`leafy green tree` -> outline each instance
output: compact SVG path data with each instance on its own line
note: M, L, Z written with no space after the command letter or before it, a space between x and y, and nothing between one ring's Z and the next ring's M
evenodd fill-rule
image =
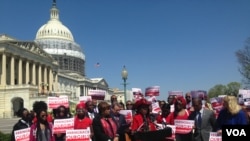
M220 95L232 95L237 96L238 93L240 88L241 88L241 83L237 82L231 82L226 85L218 84L211 88L208 92L208 96L209 98L216 97Z
M225 95L225 93L227 89L227 87L226 86L221 84L218 84L216 85L208 91L208 97L212 98L213 97L217 97L219 95Z
M242 49L240 49L235 53L240 66L239 67L239 71L244 78L243 81L243 83L247 85L250 84L250 38L248 38L245 43L245 47Z
M226 95L232 95L237 96L238 93L240 88L241 88L241 83L237 82L231 82L228 84L227 85Z

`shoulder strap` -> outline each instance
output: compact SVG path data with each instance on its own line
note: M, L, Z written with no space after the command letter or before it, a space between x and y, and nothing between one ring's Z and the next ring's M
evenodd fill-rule
M189 113L187 109L185 109L186 114L189 116Z

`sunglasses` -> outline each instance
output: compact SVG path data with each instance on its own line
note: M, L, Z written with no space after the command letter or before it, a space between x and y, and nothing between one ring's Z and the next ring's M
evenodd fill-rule
M127 103L129 104L125 104L128 105L133 105L131 103Z

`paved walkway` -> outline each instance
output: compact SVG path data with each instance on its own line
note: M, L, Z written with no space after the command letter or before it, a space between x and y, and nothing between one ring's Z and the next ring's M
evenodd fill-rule
M14 125L20 118L2 118L4 119L0 119L0 131L4 133L11 133Z

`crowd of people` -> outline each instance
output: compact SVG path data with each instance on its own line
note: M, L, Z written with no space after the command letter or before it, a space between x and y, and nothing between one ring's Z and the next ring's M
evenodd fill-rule
M217 117L209 102L209 101L196 97L192 97L190 93L186 93L185 96L181 96L169 95L167 101L163 100L157 100L161 109L159 113L152 113L152 102L143 97L136 101L127 100L125 104L117 101L116 95L111 96L110 102L102 101L91 100L86 102L79 102L75 108L75 114L72 114L69 108L62 105L59 106L50 113L48 111L48 106L46 102L42 101L38 101L34 102L32 111L22 107L17 113L20 119L13 127L11 141L15 141L15 136L14 132L21 129L30 128L30 141L66 141L66 133L53 133L53 124L56 119L61 119L74 118L74 129L90 129L90 139L93 141L144 141L136 136L137 133L144 132L157 131L158 129L157 125L161 124L168 125L174 125L174 121L178 119L185 120L194 120L194 124L192 132L185 134L180 134L176 133L174 139L167 138L168 134L162 141L168 141L172 140L181 141L209 141L210 132L217 132L218 136L222 134L222 125L245 125L249 124L249 113L244 106L238 104L237 98L234 96L225 96L223 100L223 106ZM126 119L125 115L121 114L120 110L132 110L132 121L128 122Z

